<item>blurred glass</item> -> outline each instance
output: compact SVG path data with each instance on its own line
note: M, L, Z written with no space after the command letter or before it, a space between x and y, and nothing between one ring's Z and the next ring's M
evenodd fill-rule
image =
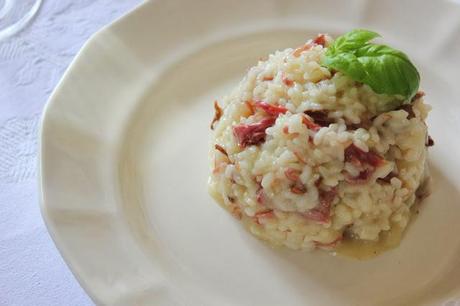
M42 0L0 0L0 41L17 33L21 30L30 22L37 12L39 10Z

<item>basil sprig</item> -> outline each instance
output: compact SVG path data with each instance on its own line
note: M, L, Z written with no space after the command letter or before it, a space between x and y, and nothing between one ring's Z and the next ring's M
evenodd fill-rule
M321 63L327 67L341 72L356 81L369 85L377 94L384 94L402 97L405 101L409 101L416 93L419 87L420 79L419 73L405 53L385 45L375 44L369 42L380 35L372 31L357 29L349 32L337 38L331 46L329 46ZM402 100L400 104L405 103Z

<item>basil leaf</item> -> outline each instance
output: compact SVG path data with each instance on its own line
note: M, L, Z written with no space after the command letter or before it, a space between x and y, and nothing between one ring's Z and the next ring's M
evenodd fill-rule
M356 56L358 60L362 65L363 69L367 72L367 76L362 82L369 85L377 94L400 95L406 98L412 98L416 93L418 89L420 81L420 77L417 70L404 53L383 45L368 45L360 48L356 52Z
M358 29L349 32L337 38L332 46L328 48L329 54L334 54L338 52L345 52L354 50L358 47L362 46L369 41L375 38L380 36L378 33L366 30Z
M327 50L321 64L327 67L341 72L348 76L354 80L369 85L376 93L389 95L400 96L408 100L413 97L419 88L420 78L418 71L406 55L402 52L385 45L371 44L369 41L379 36L377 33L365 30L353 30L337 39Z

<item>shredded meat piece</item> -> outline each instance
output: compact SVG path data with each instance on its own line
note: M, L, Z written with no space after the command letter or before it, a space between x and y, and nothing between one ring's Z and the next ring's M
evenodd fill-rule
M390 172L388 175L383 178L378 178L377 181L383 183L391 183L391 179L398 176L395 172Z
M270 127L276 122L276 118L272 117L268 117L257 123L249 124L240 124L233 127L233 133L236 139L239 146L243 148L250 145L257 145L264 142L266 135L265 130Z
M409 119L409 120L415 117L417 117L416 116L413 110L413 105L411 104L404 104L397 109L402 110L403 110L407 112L408 114L407 119Z
M286 177L294 183L292 184L290 189L292 193L297 194L303 194L307 192L307 187L301 182L299 177L301 172L301 171L298 170L293 168L287 168L284 173Z
M307 190L306 186L299 181L292 186L291 187L291 192L295 194L303 194L307 192Z
M286 177L290 180L295 181L299 180L300 171L296 169L292 168L287 168L284 173Z
M307 126L307 128L312 130L316 132L317 131L321 128L321 126L313 122L308 118L305 116L303 116L302 119L302 123Z
M316 183L314 183L317 188L321 185L323 179L324 178L320 177L314 182Z
M273 215L273 211L274 210L270 209L269 210L258 212L254 215L257 217L272 217Z
M213 130L215 122L217 122L221 117L223 113L223 112L219 105L218 104L218 103L215 99L214 104L215 114L210 126L211 130Z
M367 167L356 176L345 175L345 178L348 183L355 184L361 184L366 183L375 171L375 167L381 166L384 160L381 156L376 153L372 151L366 152L360 149L353 144L350 144L345 150L345 161L349 162L358 167Z
M265 78L264 76L262 80L265 81L271 81L275 78L272 76L265 76Z
M313 41L314 44L323 46L324 48L326 43L326 38L325 34L318 34L316 38Z
M434 141L431 136L428 135L427 140L425 145L428 147L432 146L434 145Z
M424 96L425 96L425 92L421 91L418 91L411 100L411 102L413 102L419 99Z
M265 195L263 191L263 188L261 187L257 190L256 195L256 200L259 204L263 204L265 200Z
M274 217L273 209L272 211L271 209L269 210L256 213L254 217L256 222L256 223L261 224L260 221L260 219L265 218L270 218Z
M348 183L356 185L363 184L365 184L369 179L374 172L376 170L373 168L371 169L366 169L362 171L356 176L351 176L347 173L345 176L345 179Z
M226 151L223 147L217 144L215 144L215 149L222 153L223 154L228 157L228 153Z
M252 115L255 113L254 106L252 101L245 101L245 104L248 108L251 116Z
M293 55L295 57L300 57L301 53L308 50L314 46L314 44L308 43L306 44L302 45L304 46L298 47L298 48L294 50Z
M303 214L302 215L308 219L321 223L328 223L330 219L330 213L331 205L333 201L337 194L337 189L332 187L329 191L323 190L319 190L319 205Z
M337 190L335 187L328 190L320 190L319 193L320 204L324 206L326 206L330 207L330 205L336 196L337 194Z
M326 43L325 35L323 34L319 34L317 37L310 42L305 44L302 46L294 50L293 55L294 57L298 57L300 56L302 52L309 50L311 48L316 45L321 45L324 47Z
M329 118L328 115L328 111L326 110L308 110L304 112L306 114L311 118L313 119L314 123L322 127L326 127L335 122L334 119Z
M353 143L345 149L345 161L353 164L357 166L361 166L366 164L371 166L376 167L380 166L383 162L383 158L376 153L372 151L366 152L357 147Z
M282 81L286 86L290 87L294 85L294 81L290 79L289 79L285 76L282 77Z
M300 134L297 132L289 132L289 128L286 124L286 126L284 126L282 130L284 134L294 136L292 137L296 137Z
M269 115L273 116L277 116L281 114L283 114L287 112L287 108L284 107L280 105L275 105L271 104L261 101L257 101L256 103L255 101L255 106L263 110Z

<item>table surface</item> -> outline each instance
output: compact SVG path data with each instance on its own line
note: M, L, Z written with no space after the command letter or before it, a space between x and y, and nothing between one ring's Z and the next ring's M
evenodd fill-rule
M47 231L40 214L37 187L37 150L38 128L41 112L50 94L74 56L91 34L139 4L141 0L45 0L35 19L21 32L0 43L0 306L55 305L77 306L93 305L63 261Z

